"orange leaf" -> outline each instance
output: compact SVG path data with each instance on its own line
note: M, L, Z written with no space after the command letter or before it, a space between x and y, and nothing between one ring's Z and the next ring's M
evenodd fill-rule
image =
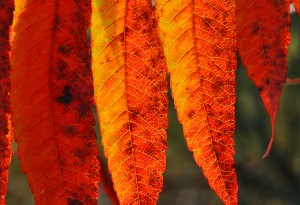
M289 29L290 18L289 15L289 0L255 0L250 2L245 0L239 0L237 3L237 16L238 14L237 26L239 53L242 59L242 63L246 66L249 78L253 80L258 89L271 120L272 126L272 133L269 145L264 157L267 156L271 148L274 137L276 116L279 108L279 98L281 94L283 84L286 80L286 76L287 64L286 66L287 48L290 36Z
M159 193L162 189L163 180L162 175L166 166L166 154L167 102L167 85L165 63L161 46L158 39L156 22L153 18L154 14L150 0L127 0L116 1L106 0L102 1L94 0L93 4L92 25L91 29L92 35L92 67L94 79L95 96L105 154L108 159L108 166L113 178L114 186L121 204L143 204L147 205L156 204Z
M89 1L81 0L47 1L36 1L16 0L16 8L23 8L18 11L18 18L14 19L14 36L11 59L11 85L12 121L14 126L15 138L18 144L18 151L23 172L27 175L30 186L35 198L36 204L54 204L58 205L73 204L97 204L99 173L99 163L97 159L98 152L96 142L96 138L93 127L94 119L91 109L93 105L92 94L92 77L90 63L90 54L86 32L91 14Z
M157 12L159 19L159 28L160 36L163 42L169 72L170 72L172 92L179 119L183 126L184 133L189 149L194 152L194 157L198 165L202 167L204 174L208 180L210 185L224 202L226 204L237 204L237 181L234 166L234 151L235 111L234 105L236 100L235 93L236 45L235 22L235 0L216 1L212 0L208 1L176 0L178 1L157 0Z
M13 0L5 0L1 3L0 10L0 58L0 205L5 205L5 197L7 189L8 175L8 169L10 164L11 156L11 144L12 138L11 134L10 111L10 98L9 100L10 84L9 75L10 69L9 54L10 50L9 35L10 26L12 23L14 4Z

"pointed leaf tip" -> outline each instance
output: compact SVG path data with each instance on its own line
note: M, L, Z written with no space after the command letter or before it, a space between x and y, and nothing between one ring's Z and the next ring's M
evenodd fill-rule
M274 139L274 134L275 136L274 129L273 127L272 130L272 134L267 148L262 158L262 159L266 158L269 154L271 150Z
M271 117L271 127L272 131L269 143L267 148L262 158L262 159L266 158L269 154L272 148L273 143L275 136L275 130L276 120L276 116L274 115L272 116Z

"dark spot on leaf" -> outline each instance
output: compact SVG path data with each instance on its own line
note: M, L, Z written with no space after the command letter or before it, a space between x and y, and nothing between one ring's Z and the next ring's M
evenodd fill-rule
M60 96L55 99L60 103L65 104L67 104L71 103L72 99L72 97L71 90L69 86L65 86L62 92L63 95Z
M263 91L263 87L258 87L258 91L261 92Z
M194 118L195 112L196 114L195 110L190 110L188 114L188 116L190 119Z
M135 168L133 164L130 164L128 167L128 169L130 172L134 170Z
M210 104L205 104L205 109L206 111L208 116L213 117L215 115L214 110L211 106Z
M159 103L159 98L157 97L153 97L151 98L153 102L154 100L155 103Z
M64 60L58 59L56 65L59 72L58 77L59 79L64 77L64 72L68 66L68 65Z
M156 148L154 143L150 142L152 143L149 143L149 144L145 146L145 151L144 151L146 154L151 156L154 157L155 153L157 150L157 148Z
M9 6L8 9L8 11L11 15L13 13L14 9L14 8Z
M124 154L130 156L132 155L132 149L129 145L129 147L126 147L124 151Z
M70 54L71 50L71 47L63 44L58 48L59 53L64 54L62 55L66 55Z
M66 129L65 127L66 132L70 135L74 135L75 134L75 130L73 126L66 126Z
M110 60L111 60L109 56L106 56L105 58L106 62L110 62Z
M128 31L129 33L129 28L127 27L125 27L125 35Z
M135 124L133 122L129 122L128 124L128 128L131 130L135 128Z
M87 140L96 138L95 133L93 132L90 133L86 132L84 136L83 134L83 138Z
M144 12L141 14L141 18L142 18L146 21L148 22L149 20L149 16L148 12Z
M225 26L223 29L223 27L219 29L219 31L220 35L224 36L228 35L225 33L227 33L227 29Z
M259 27L256 23L252 29L252 32L253 34L257 34L259 30Z
M60 156L58 156L59 165L60 167L64 167L66 163L65 162L63 159L62 160Z
M214 53L218 56L220 56L221 52L222 54L223 49L218 46L214 46Z
M203 22L206 27L211 27L211 25L212 19L204 17L203 18Z
M274 94L270 92L269 91L268 96L271 100L272 99L274 98Z
M266 79L265 82L268 86L270 83L269 79Z
M286 57L285 53L281 50L279 50L276 55L276 58L285 58Z
M78 107L77 111L78 110L79 117L80 119L86 115L87 114L88 114L91 109L88 105L88 104L81 103Z
M137 174L136 177L137 182L139 183L143 181L143 176L139 174Z
M54 23L54 27L57 28L60 22L60 18L59 20L58 16L55 16Z
M150 176L149 180L149 184L151 187L158 188L160 187L160 180L158 180L159 178L158 173L154 173Z
M280 89L281 86L279 82L277 82L276 85L276 89Z
M140 57L141 56L141 52L140 51L136 49L133 54L138 57Z
M220 91L221 87L222 89L223 83L221 78L218 78L216 82L212 84L212 87L216 93L217 92Z
M156 58L151 57L150 60L151 64L150 65L151 68L155 68L157 64L157 62Z
M93 143L89 142L86 144L87 149L88 148L92 148L93 147Z
M83 153L85 152L80 149L76 149L76 151L74 153L75 156L79 158L84 158L85 153Z
M131 117L134 118L138 117L139 113L140 115L140 110L138 109L133 109L131 112Z
M83 202L80 201L76 199L70 198L68 198L68 205L83 205Z
M167 140L163 138L161 138L160 141L166 148L167 146Z

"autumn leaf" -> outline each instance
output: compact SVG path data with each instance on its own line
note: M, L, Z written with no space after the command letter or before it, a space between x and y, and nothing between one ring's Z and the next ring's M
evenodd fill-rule
M48 1L36 1L16 0L18 11L14 20L14 35L11 58L11 92L12 118L15 134L15 138L18 144L18 152L23 172L26 173L31 189L34 195L36 204L60 204L97 204L99 173L99 163L97 159L98 151L93 127L94 119L91 109L93 105L92 92L92 77L90 63L91 58L86 34L91 13L89 2L84 0Z
M172 92L179 119L183 126L183 130L189 150L193 151L194 157L198 165L202 167L204 174L208 180L211 187L219 196L225 204L237 204L237 183L234 165L234 143L233 139L235 127L235 110L234 105L236 100L235 93L236 46L235 23L235 4L233 0L219 1L199 1L185 0L175 1L157 0L157 14L159 18L159 31L163 44L167 62L167 66L170 74Z
M94 0L92 6L92 22L91 26L92 48L92 67L94 79L95 100L96 102L105 154L108 159L108 166L113 178L114 186L121 204L143 204L147 205L156 204L159 192L162 190L163 182L162 174L166 166L166 152L167 104L167 85L165 63L157 32L157 27L152 6L150 0L126 0L114 1L106 0L102 1Z
M289 28L290 21L289 12L289 0L257 0L253 1L239 0L237 3L237 28L239 52L244 66L247 67L247 71L249 78L253 80L259 92L271 120L272 128L272 133L269 145L263 157L266 157L270 151L275 133L275 125L276 117L279 107L279 98L281 94L283 84L286 80L286 74L287 66L286 62L287 54L287 47L289 44L290 37Z
M9 56L10 48L9 37L10 25L12 24L13 16L14 4L13 0L5 0L1 2L0 11L0 48L0 109L0 205L5 205L5 197L7 189L8 175L8 169L10 164L11 156L11 144L12 138L11 134L10 107L10 100L9 96L10 90L10 81L9 77L10 67Z

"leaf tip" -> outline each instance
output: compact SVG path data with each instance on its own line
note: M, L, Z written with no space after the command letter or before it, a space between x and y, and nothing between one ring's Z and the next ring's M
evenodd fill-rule
M265 152L262 158L263 159L265 159L269 154L271 150L275 134L275 124L276 123L272 122L272 133L269 144L266 151Z

